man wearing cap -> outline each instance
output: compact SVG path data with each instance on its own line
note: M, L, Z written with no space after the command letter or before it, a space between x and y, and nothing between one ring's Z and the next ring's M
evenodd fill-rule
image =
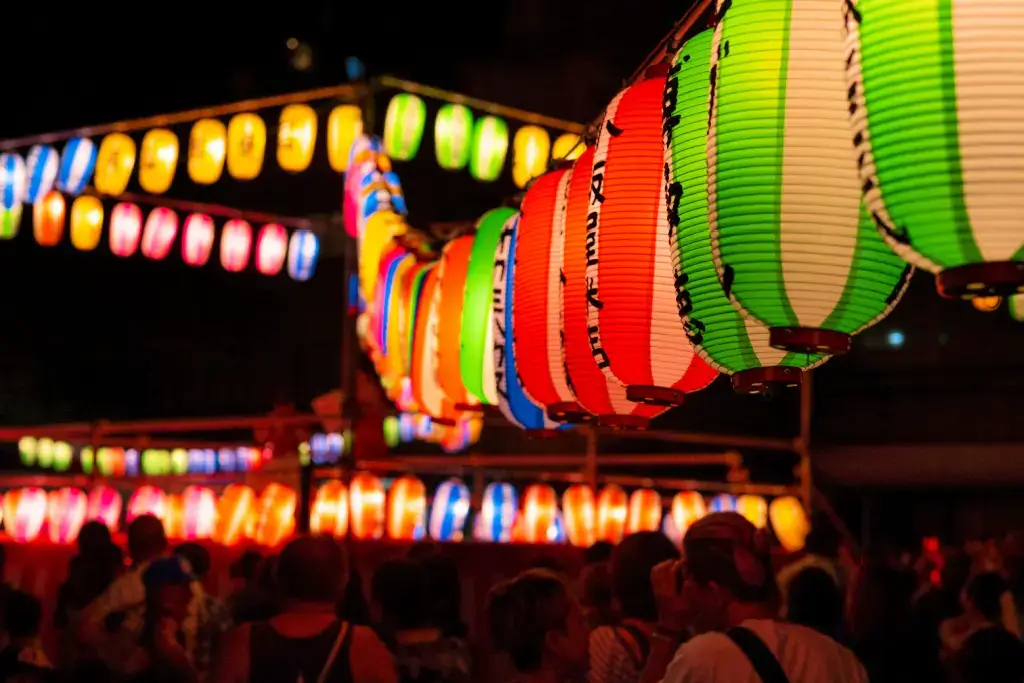
M777 592L770 564L769 538L738 513L712 513L690 527L683 542L684 560L664 562L652 570L652 582L660 614L651 642L651 650L641 683L856 683L867 683L867 674L854 654L828 637L806 627L778 621Z

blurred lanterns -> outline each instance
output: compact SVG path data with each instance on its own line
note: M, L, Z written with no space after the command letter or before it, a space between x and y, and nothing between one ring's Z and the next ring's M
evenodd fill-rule
M278 274L283 267L288 247L288 233L284 227L275 223L270 223L263 226L258 235L256 243L256 268L262 275L272 276Z
M1024 321L1024 293L1007 297L1007 304L1010 315L1013 319L1019 322Z
M87 495L82 491L75 488L64 487L49 493L47 504L47 519L49 540L53 543L64 544L73 542L77 537L79 532L85 521L87 512Z
M519 188L524 188L529 181L545 173L551 146L551 140L546 130L537 126L527 125L518 130L513 139L513 159L512 174L515 185Z
M490 182L495 180L500 176L506 157L508 145L508 127L506 121L493 116L485 116L477 120L474 127L472 147L470 161L470 174L479 181Z
M65 145L61 154L59 170L57 176L57 188L68 194L78 195L85 189L94 172L97 155L97 150L95 145L89 138L76 137L69 140Z
M289 241L287 261L289 277L297 281L305 281L310 279L315 272L319 250L319 239L312 231L302 229L294 231Z
M164 207L156 207L150 211L144 226L141 243L141 250L144 257L154 260L162 260L168 256L172 248L177 235L178 227L178 218L176 213L171 209Z
M398 161L409 161L415 157L419 149L425 125L426 115L426 106L422 99L411 93L399 93L393 97L389 103L386 114L383 139L385 152L391 158Z
M240 272L246 268L250 259L252 243L252 227L247 221L240 219L233 219L226 222L222 228L220 242L220 258L223 268L229 272Z
M158 128L149 130L144 136L141 145L138 178L139 184L144 191L153 194L162 194L169 189L173 181L177 166L179 153L179 142L177 136L170 130Z
M769 507L769 514L772 528L781 545L789 552L797 552L803 548L806 536L810 530L810 525L805 511L799 500L791 496L787 496L773 499Z
M625 533L628 511L628 499L626 493L618 486L611 483L602 488L598 495L597 510L596 539L601 541L605 541L616 544L621 541Z
M470 508L470 492L467 486L461 481L457 479L450 479L441 483L435 491L431 508L429 523L429 536L438 541L462 541L466 519Z
M763 497L755 495L748 495L744 494L739 496L736 501L736 511L749 521L756 527L760 529L766 527L768 523L768 507L766 502Z
M591 487L583 484L574 484L567 488L562 497L562 508L565 531L568 541L574 546L588 548L597 541L596 528L596 507L594 493Z
M673 498L670 511L673 527L679 535L680 540L684 538L689 527L707 514L704 498L699 493L692 491L684 491L676 494Z
M8 536L18 543L27 543L36 540L40 534L47 515L47 494L43 489L35 487L10 490L2 498L3 516L3 522Z
M230 484L223 490L217 503L216 521L212 535L213 542L230 547L238 544L251 534L250 525L256 514L256 495L252 488L238 484Z
M113 208L111 212L109 230L109 240L111 253L119 257L130 257L137 251L142 231L142 213L138 205L126 203L118 203Z
M11 239L16 236L19 228L22 216L22 205L18 204L13 209L6 209L0 208L0 239ZM2 193L2 188L0 188L0 193Z
M415 476L407 475L395 479L388 492L387 537L394 540L419 540L424 536L426 520L426 494L423 482Z
M253 538L257 544L272 548L279 546L293 534L295 526L295 514L298 498L296 491L292 488L275 483L271 483L263 491L257 503L256 510L256 521Z
M529 486L524 493L522 514L518 523L521 524L521 541L529 543L550 543L549 530L554 525L558 507L558 501L554 489L548 484L535 483Z
M362 110L357 105L339 105L332 110L328 118L327 131L327 139L328 161L333 171L341 173L347 170L351 151L354 142L363 132Z
M477 402L469 394L461 376L461 344L463 313L466 301L467 279L470 259L474 249L475 238L471 235L465 235L452 240L444 247L438 267L437 320L436 369L437 379L443 392L455 405L456 409L467 409ZM482 326L478 331L484 333Z
M330 480L320 484L313 502L310 517L310 531L315 534L326 534L339 539L347 535L348 527L349 505L348 492L343 482L335 480Z
M168 502L167 495L161 489L148 485L144 485L135 490L129 500L126 515L126 521L129 525L135 518L144 515L152 515L164 521L168 510Z
M183 259L189 266L200 267L206 264L209 259L214 239L214 225L213 220L209 215L194 213L188 216L184 222L182 243Z
M0 157L0 208L10 211L19 207L26 200L27 182L25 163L21 156L15 153L2 153Z
M971 301L974 308L981 312L996 312L1002 303L1002 297L998 296L986 296L984 297L974 297Z
M723 493L715 496L708 507L710 513L729 512L737 512L737 501L736 497L730 494Z
M376 301L376 289L380 273L381 258L393 245L392 238L406 232L406 227L402 218L388 209L376 213L368 219L366 232L359 241L358 265L360 294L367 303Z
M123 503L121 495L116 489L105 485L100 485L91 489L88 495L87 502L86 521L97 520L106 525L111 532L116 532L119 524Z
M96 453L96 468L101 475L107 477L117 477L126 475L126 454L125 449L121 448L107 447L100 447ZM137 451L132 451L137 457Z
M35 437L29 436L24 436L19 439L18 444L19 457L22 464L26 467L31 467L36 464L38 445L38 441Z
M222 174L226 155L226 129L223 123L219 120L207 118L196 121L191 129L188 160L187 165L189 177L197 184L204 185L213 184L219 180Z
M264 159L267 139L266 124L260 116L247 112L235 115L230 119L227 129L227 167L229 175L238 180L251 180L257 178L261 171Z
M169 494L167 498L166 512L162 520L165 532L167 538L173 540L182 540L184 537L184 521L185 513L183 496L179 494Z
M119 195L125 192L135 165L136 155L136 144L130 137L122 133L109 133L101 142L97 155L94 177L94 184L97 191L102 194L109 195Z
M352 477L349 487L350 515L350 528L353 538L364 540L381 538L385 531L385 493L383 484L379 478L370 473L364 472L359 472Z
M516 490L511 484L500 482L491 482L485 489L481 507L477 531L478 540L505 543L511 541L518 508Z
M33 205L33 231L36 242L41 246L48 247L56 246L61 241L63 234L66 208L64 196L56 190L52 190L44 197Z
M317 131L317 117L315 111L307 104L289 104L281 111L278 128L277 151L277 160L280 167L287 172L294 173L304 171L310 165L315 147Z
M565 133L558 136L555 140L552 146L551 156L554 161L573 161L581 155L585 147L580 136L572 133Z
M627 533L631 534L643 531L656 531L660 529L663 513L661 495L653 489L642 488L633 491L629 498L629 511L627 519Z
M53 189L59 168L59 155L53 147L46 145L35 145L30 149L26 162L26 175L27 179L26 192L26 202L34 204L42 199Z
M183 519L182 538L186 540L196 540L209 538L213 535L217 519L217 499L213 491L207 487L195 486L189 486L184 489L182 496L184 510Z
M445 170L459 170L465 167L469 161L473 134L473 114L469 108L461 104L444 104L436 115L434 132L435 154L438 165Z
M98 198L91 196L79 196L72 203L70 222L71 241L74 247L82 251L91 251L97 247L101 237L103 222L103 207L101 202Z
M424 280L420 297L420 303L415 322L414 342L411 369L411 380L416 404L423 413L425 418L449 420L455 408L441 387L435 361L437 356L438 340L439 267L431 267Z

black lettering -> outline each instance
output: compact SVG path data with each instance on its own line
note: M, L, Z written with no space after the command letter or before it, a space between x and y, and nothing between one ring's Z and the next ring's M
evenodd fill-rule
M624 131L614 125L611 121L606 121L606 129L609 134L613 137L617 137L621 135Z
M600 301L598 297L598 290L594 277L587 277L587 287L586 294L588 306L592 307L597 310L603 310L603 302Z
M588 333L592 354L599 368L603 370L610 365L607 354L602 347L599 346L598 326L589 326Z

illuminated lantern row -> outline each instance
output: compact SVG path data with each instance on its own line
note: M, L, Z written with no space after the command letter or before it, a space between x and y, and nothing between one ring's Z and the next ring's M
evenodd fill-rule
M251 180L256 178L262 170L266 147L267 138L266 125L262 118L252 113L240 113L230 119L227 129L227 167L229 175L238 180Z
M318 123L316 113L308 104L290 104L283 109L280 115L278 127L277 160L280 167L287 172L296 173L306 170L310 165L315 147Z
M76 249L83 251L92 251L98 246L101 237L104 217L103 205L98 198L91 196L78 196L72 203L70 221L71 242Z
M328 118L327 131L327 147L329 164L335 172L343 172L347 170L349 162L351 149L355 141L363 132L362 110L356 105L339 105L333 109Z
M66 205L63 195L55 190L51 190L39 201L33 205L33 232L36 242L42 247L50 247L58 245L63 237L66 209Z
M111 133L104 137L100 144L96 161L93 182L97 192L107 195L119 195L125 192L135 166L137 149L133 139L122 133Z
M577 547L589 547L596 542L596 503L593 491L589 486L575 484L567 488L562 497L562 509L566 535L568 542Z
M454 424L447 424L436 422L428 415L417 413L402 413L397 416L388 416L384 418L382 425L384 440L387 447L392 448L418 440L437 444L447 452L459 452L477 443L482 432L482 416L471 414L462 414L453 420Z
M206 185L216 183L222 175L227 151L226 137L227 133L225 125L217 119L200 119L193 124L190 135L187 167L189 176L195 184Z

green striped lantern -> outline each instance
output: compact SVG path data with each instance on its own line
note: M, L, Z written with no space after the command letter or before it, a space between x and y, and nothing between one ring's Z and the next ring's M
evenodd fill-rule
M475 179L485 182L492 182L499 178L504 165L509 143L509 136L507 123L502 119L492 116L485 116L477 120L474 128L472 148L470 163L470 173Z
M782 351L770 346L768 328L752 319L745 319L734 307L721 287L712 253L708 216L707 187L707 126L710 101L710 68L713 31L708 30L691 38L676 55L668 75L664 101L666 165L666 191L678 308L687 336L701 357L715 370L730 375L736 391L746 393L768 393L776 387L799 384L803 370L822 364L828 356Z
M0 209L0 239L12 239L17 235L21 220L22 214L22 204L19 203L10 209Z
M436 159L440 167L446 170L459 170L465 167L469 161L473 134L473 115L470 109L464 105L458 104L445 104L439 111L436 117L434 134Z
M492 350L494 346L492 319L494 295L495 253L506 222L516 211L511 208L503 207L486 212L478 221L468 266L461 324L460 343L460 373L465 389L481 404L498 405L498 397Z
M995 0L844 0L841 4L847 36L846 53L849 105L865 200L878 228L893 249L911 263L936 274L939 291L949 297L1001 296L1024 291L1024 191L1024 82L1024 25L1020 3Z
M845 353L853 335L885 317L903 294L912 271L882 240L862 203L855 159L850 142L842 43L835 0L716 0L718 13L711 49L711 104L707 143L709 217L713 254L723 290L744 315L768 326L771 347L801 353Z
M385 119L383 142L386 154L396 161L411 161L418 152L424 131L426 119L426 106L422 99L410 93L399 93L392 98L388 106Z

